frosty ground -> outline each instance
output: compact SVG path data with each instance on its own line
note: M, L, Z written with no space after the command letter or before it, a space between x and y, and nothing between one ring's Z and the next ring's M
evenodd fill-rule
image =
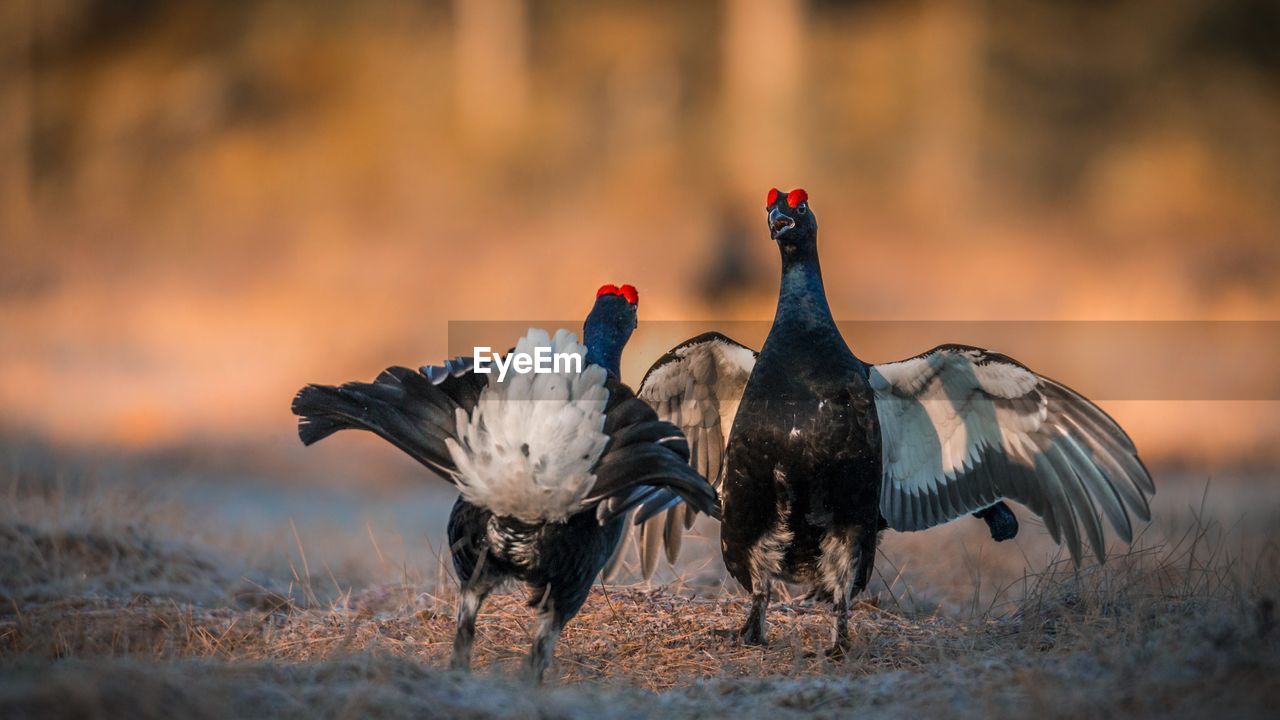
M9 717L707 717L947 716L951 717L1268 715L1280 699L1280 634L1274 630L1280 559L1274 533L1280 509L1271 479L1252 475L1206 483L1202 477L1157 474L1156 518L1132 547L1116 545L1108 564L1076 567L1060 556L1025 512L1018 541L995 546L979 521L961 521L922 534L886 534L874 585L852 613L855 650L844 662L829 662L822 652L830 637L830 612L786 588L772 608L769 647L749 649L724 636L745 616L745 597L723 574L714 553L715 527L701 525L685 563L646 585L625 574L621 584L600 585L563 635L551 686L535 691L518 680L531 618L520 587L495 596L480 615L474 677L446 672L453 627L454 585L436 551L443 535L434 527L415 529L392 542L371 523L316 531L285 513L267 526L230 526L220 514L186 496L162 500L151 486L13 469L4 477L0 530L0 716Z

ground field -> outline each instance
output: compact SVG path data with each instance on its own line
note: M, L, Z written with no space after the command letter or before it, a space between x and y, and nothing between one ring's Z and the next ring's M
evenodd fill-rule
M1016 544L992 545L976 520L910 536L887 534L875 584L853 615L855 652L843 662L828 661L822 652L830 633L828 610L788 592L772 607L769 647L745 648L718 632L738 627L747 601L694 542L689 563L665 574L661 585L600 586L562 637L553 686L533 692L517 680L532 618L518 587L492 598L480 616L474 678L445 672L453 628L450 578L403 561L367 526L358 532L330 531L327 543L367 560L372 569L308 552L308 529L283 520L289 544L203 520L198 508L156 504L119 487L10 477L0 527L0 715L4 717L692 717L834 717L864 711L880 716L1013 717L1267 715L1280 699L1280 640L1275 617L1280 558L1271 529L1280 514L1266 483L1197 487L1189 481L1168 481L1157 498L1157 518L1131 549L1120 545L1104 567L1053 560L1042 529L1020 510L1024 528Z

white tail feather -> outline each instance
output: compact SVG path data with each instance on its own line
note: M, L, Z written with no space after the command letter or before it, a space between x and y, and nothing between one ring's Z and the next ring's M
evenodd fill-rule
M564 372L509 374L501 384L492 373L470 417L462 408L457 411L459 443L448 439L447 446L458 471L455 478L462 495L471 503L487 508L498 516L514 517L527 522L559 522L578 511L596 481L591 471L609 439L602 431L608 394L605 369L585 362L586 349L571 332L561 329L551 339L546 331L534 328L518 341L515 352L533 355L538 347L550 347L553 353L571 353L582 357L580 373L564 367Z

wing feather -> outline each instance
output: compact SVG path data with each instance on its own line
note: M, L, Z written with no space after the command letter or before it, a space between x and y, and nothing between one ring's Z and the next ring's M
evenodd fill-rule
M684 528L683 527L683 506L678 506L665 511L665 528L663 536L664 540L665 552L668 562L674 564L678 557L682 542Z
M910 359L872 366L870 378L881 428L883 471L881 510L892 528L917 531L980 510L1003 498L1021 502L1042 518L1053 540L1065 544L1078 564L1086 542L1101 562L1105 557L1105 524L1127 542L1133 537L1132 516L1144 521L1150 518L1149 499L1156 489L1130 438L1109 415L1070 388L1034 372L1010 357L973 347L947 344Z
M719 333L709 332L690 339L674 347L650 367L641 383L637 396L651 406L660 418L679 427L688 438L691 466L718 490L720 485L727 439L738 404L756 360L756 352ZM643 576L648 579L655 570L660 549L664 548L668 562L677 560L684 530L692 527L695 515L678 504L647 520L639 527L635 537Z

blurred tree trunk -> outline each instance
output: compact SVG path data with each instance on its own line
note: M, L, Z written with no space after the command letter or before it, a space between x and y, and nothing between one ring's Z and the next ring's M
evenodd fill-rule
M0 169L0 230L0 246L17 247L32 231L31 123L33 110L31 103L34 91L30 61L30 45L32 41L34 0L19 0L0 9Z
M509 147L522 127L526 116L529 92L528 23L525 0L454 0L454 81L459 125L464 141L478 148L499 152Z
M907 192L911 203L922 217L934 220L940 227L957 225L972 217L979 198L976 190L982 77L983 3L976 0L930 0L922 8L915 39L917 64L914 92L914 146Z
M728 177L729 190L736 194L762 194L771 186L799 186L804 183L807 166L804 144L801 139L805 107L804 26L806 13L804 0L726 0L723 46L723 76L724 86L722 166Z

